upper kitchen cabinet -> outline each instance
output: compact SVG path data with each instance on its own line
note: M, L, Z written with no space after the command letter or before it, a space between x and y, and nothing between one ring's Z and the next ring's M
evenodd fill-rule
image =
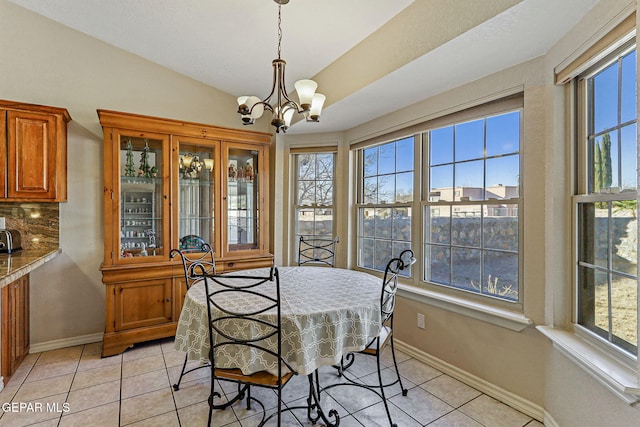
M67 201L67 124L71 119L67 109L0 100L0 173L0 199L10 202L14 201L63 202Z

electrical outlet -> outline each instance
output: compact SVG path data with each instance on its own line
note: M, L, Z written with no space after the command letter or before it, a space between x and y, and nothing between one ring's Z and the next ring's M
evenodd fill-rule
M425 318L424 314L420 313L418 313L417 316L417 327L423 329L425 329Z

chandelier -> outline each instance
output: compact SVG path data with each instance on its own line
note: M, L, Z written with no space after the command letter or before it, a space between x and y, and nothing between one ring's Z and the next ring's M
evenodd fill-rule
M281 19L281 4L287 4L290 0L274 0L278 5L278 38L277 59L272 60L273 72L273 81L271 90L268 96L262 100L256 96L242 96L237 99L239 105L238 112L241 116L244 125L250 125L263 115L265 109L272 112L272 119L271 123L276 129L277 133L286 131L289 127L294 113L302 114L308 122L318 122L325 99L324 94L316 93L317 83L312 80L298 80L294 86L299 98L299 104L290 99L286 92L285 83L285 69L286 63L281 57L281 42L282 38ZM274 97L273 105L270 101Z
M186 154L181 154L179 157L179 168L183 179L184 178L197 178L201 170L204 169L210 172L213 170L214 164L214 160L207 158L200 160L199 156L190 153Z

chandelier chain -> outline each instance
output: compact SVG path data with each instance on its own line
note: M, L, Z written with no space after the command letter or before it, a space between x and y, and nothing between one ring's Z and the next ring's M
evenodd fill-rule
M281 19L281 6L279 3L278 8L278 44L277 55L278 59L281 59L281 42L282 38Z

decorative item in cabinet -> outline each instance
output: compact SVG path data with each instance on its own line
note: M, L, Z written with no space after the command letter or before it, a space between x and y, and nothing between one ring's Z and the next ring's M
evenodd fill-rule
M162 194L163 186L163 178L158 176L158 167L162 168L164 145L163 141L152 138L142 138L135 136L121 135L119 159L120 165L120 231L119 256L123 258L144 257L155 257L162 253L162 197L155 197Z
M259 211L259 190L260 186L258 169L259 163L259 150L244 149L230 146L228 154L227 199L227 245L228 251L256 250L260 247L259 236L260 224Z
M156 242L156 234L154 220L155 209L154 192L149 190L142 191L143 186L152 186L148 184L137 184L138 179L133 179L134 183L127 183L128 191L123 191L122 196L121 207L122 211L121 216L121 247L124 253L132 254L130 256L155 256Z
M218 150L214 147L198 145L203 141L186 140L181 138L177 140L179 145L178 214L178 224L179 250L198 253L203 243L215 242L215 211L216 201L215 158Z

